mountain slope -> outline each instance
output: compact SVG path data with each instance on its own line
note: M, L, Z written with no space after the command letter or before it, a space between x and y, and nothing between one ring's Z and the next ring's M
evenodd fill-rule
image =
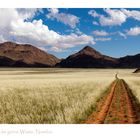
M133 56L126 56L119 59L119 67L124 68L136 68L140 67L140 54L137 54Z
M0 43L0 66L36 66L36 67L40 66L44 66L49 67L53 66L60 61L59 59L52 55L47 53L46 52L39 49L31 45L27 44L18 44L11 42Z
M60 63L56 65L62 67L66 67L83 68L102 68L107 67L105 68L113 67L117 67L118 63L118 59L113 58L108 56L103 55L94 49L88 46L87 46L85 47L80 51L72 55L71 55L65 59L60 62Z

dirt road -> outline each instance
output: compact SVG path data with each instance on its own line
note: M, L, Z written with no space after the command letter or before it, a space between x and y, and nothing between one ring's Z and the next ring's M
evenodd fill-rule
M97 103L96 107L96 111L92 113L86 121L85 123L90 124L130 124L139 123L140 118L138 113L140 109L140 106L138 102L134 96L126 83L123 79L116 79L112 84L110 88L109 93L105 96Z

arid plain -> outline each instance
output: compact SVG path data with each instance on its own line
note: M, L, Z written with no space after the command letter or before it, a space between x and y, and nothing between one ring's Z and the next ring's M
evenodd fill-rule
M95 109L95 104L102 94L108 90L109 86L115 78L115 74L118 73L118 77L125 80L138 100L140 100L140 74L133 74L134 69L82 69L44 68L1 68L0 71L0 123L4 123L27 124L71 124L83 123L88 117Z

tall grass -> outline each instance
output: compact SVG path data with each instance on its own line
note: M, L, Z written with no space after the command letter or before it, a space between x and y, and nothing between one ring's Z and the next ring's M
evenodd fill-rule
M90 112L93 111L96 100L100 95L108 86L114 78L114 71L110 70L109 72L100 70L93 70L95 69L88 70L76 69L78 70L72 69L60 69L56 70L52 69L34 69L12 70L5 69L0 71L0 123L15 123L19 124L30 123L35 123L35 124L39 123L43 124L44 123L52 124L71 123L79 123L85 119L86 119Z
M130 78L127 79L127 82L129 86L133 93L139 101L140 103L140 74L134 74L134 76Z

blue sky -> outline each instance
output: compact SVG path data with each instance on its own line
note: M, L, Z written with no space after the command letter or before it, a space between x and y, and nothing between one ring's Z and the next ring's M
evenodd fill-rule
M0 25L1 34L0 37L0 42L9 41L14 41L18 43L28 43L36 46L46 51L55 55L60 58L64 58L71 54L76 52L83 48L85 45L89 45L94 48L98 51L106 55L114 57L121 57L127 55L132 55L136 54L140 52L140 9L98 9L78 8L76 9L72 8L58 9L0 9L0 19L2 22Z

